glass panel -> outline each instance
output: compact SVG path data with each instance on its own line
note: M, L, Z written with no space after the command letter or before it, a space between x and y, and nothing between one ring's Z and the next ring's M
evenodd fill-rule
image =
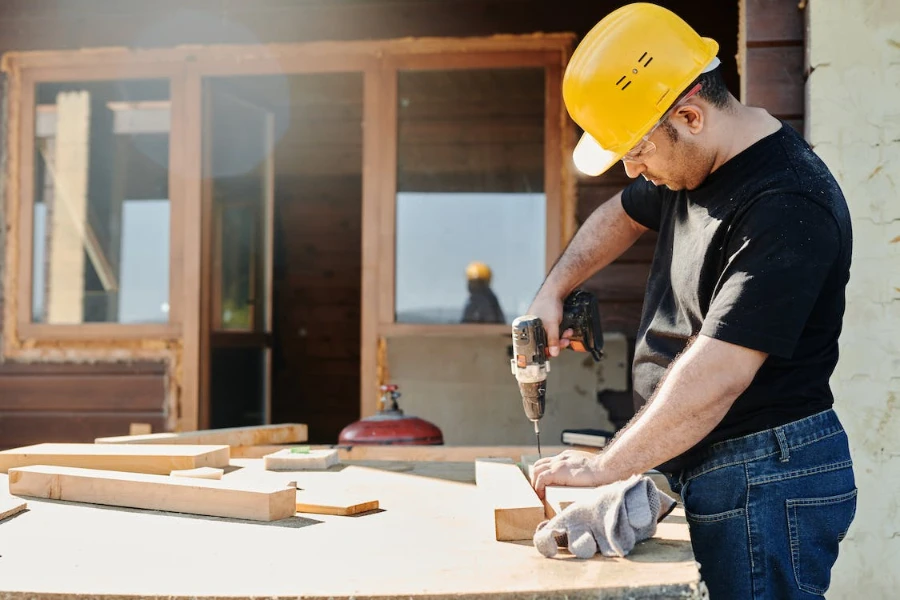
M169 85L167 80L52 83L36 85L35 146L35 190L33 220L32 319L36 323L75 324L94 322L123 323L167 323L169 310L169 263L170 205L168 186L170 118Z
M508 323L526 311L545 274L546 200L544 192L544 121L545 87L543 68L432 71L406 71L398 74L398 166L396 220L396 321L410 323Z
M207 79L205 90L208 114L205 126L206 177L210 179L215 217L213 259L214 329L221 331L268 331L270 315L272 216L274 197L274 148L276 137L283 133L287 105L282 97L284 78L239 77Z

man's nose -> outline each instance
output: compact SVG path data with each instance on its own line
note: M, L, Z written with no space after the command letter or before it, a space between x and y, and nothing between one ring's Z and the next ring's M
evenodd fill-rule
M634 179L641 175L646 169L646 166L639 162L629 161L625 160L623 162L626 173L628 177Z

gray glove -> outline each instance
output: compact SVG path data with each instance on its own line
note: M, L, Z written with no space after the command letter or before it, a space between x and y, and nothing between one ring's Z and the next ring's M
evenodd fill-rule
M597 488L594 498L573 503L553 518L539 524L533 538L534 545L541 554L547 557L554 557L560 546L567 547L571 553L580 558L590 558L599 550L605 557L626 556L637 543L654 536L657 524L674 509L675 501L667 495L660 492L653 481L648 476L634 475L629 479Z

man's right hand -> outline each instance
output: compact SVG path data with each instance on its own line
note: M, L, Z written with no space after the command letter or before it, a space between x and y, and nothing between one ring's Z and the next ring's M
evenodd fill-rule
M568 329L560 335L559 329L562 318L562 310L563 302L558 296L541 290L529 308L528 313L540 318L546 331L549 350L552 357L558 356L560 348L566 348L569 344L569 339L573 333L572 329Z

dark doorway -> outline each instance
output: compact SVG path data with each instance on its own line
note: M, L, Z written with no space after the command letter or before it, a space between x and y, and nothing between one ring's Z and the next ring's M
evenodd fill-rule
M310 443L334 443L342 427L359 417L362 173L362 114L363 76L357 72L211 78L206 86L207 128L205 165L212 207L209 366L209 415L212 428L270 422L300 422L308 424Z

